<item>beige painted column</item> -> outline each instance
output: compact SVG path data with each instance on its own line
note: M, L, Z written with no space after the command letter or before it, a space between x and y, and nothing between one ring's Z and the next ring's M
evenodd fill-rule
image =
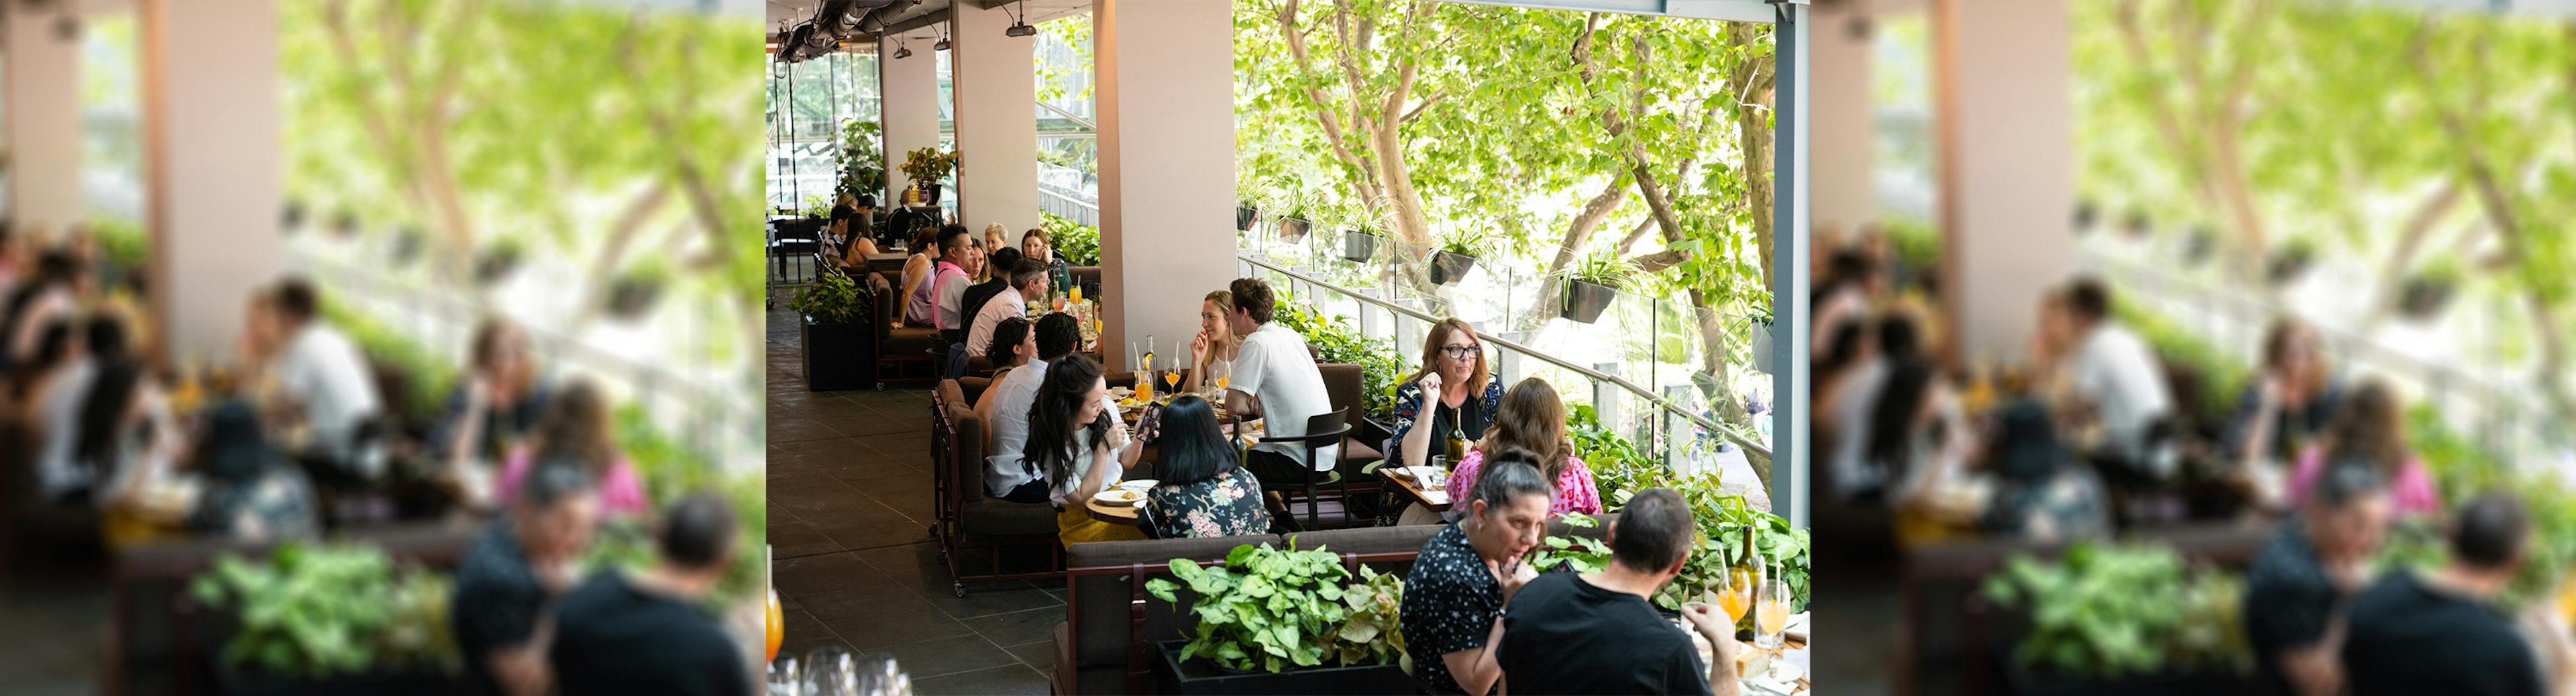
M220 362L230 359L251 291L278 278L285 254L278 226L282 187L276 0L143 0L140 10L149 198L146 214L154 243L149 284L155 316L160 318L159 355L168 360L198 354Z
M8 215L22 235L36 230L54 236L85 217L82 160L83 139L80 123L80 23L73 2L60 1L39 5L21 2L0 2L0 12L5 12L6 35L0 38L6 71L0 77L7 101L5 146L8 174Z
M1945 253L1943 293L1956 356L1970 360L1988 356L2005 362L2023 360L2035 324L2038 299L2044 291L2069 279L2077 266L2070 228L2073 182L2069 12L2066 0L1940 0L1934 4L1938 152Z
M1873 165L1875 134L1873 126L1872 23L1870 0L1841 0L1817 3L1812 9L1810 35L1810 105L1811 166L1809 184L1812 221L1815 229L1844 235L1877 218L1876 186Z
M881 203L889 209L899 204L902 191L912 184L901 168L912 150L939 145L940 94L937 82L937 56L932 46L937 40L932 30L922 29L908 34L884 37L880 42L879 60L884 148L888 189ZM908 57L898 59L893 56L902 48L912 51Z
M1198 307L1205 293L1223 288L1234 278L1234 144L1232 12L1230 0L1179 2L1144 0L1094 0L1093 8L1104 297L1104 334L1112 364L1124 363L1125 344L1153 335L1166 355L1179 355L1197 328Z
M1023 5L1017 2L984 10L969 2L952 3L951 57L956 139L961 158L958 178L959 216L966 226L979 234L990 223L1000 223L1015 234L1039 224L1036 149L1036 81L1033 56L1035 36L1013 37L1004 34Z

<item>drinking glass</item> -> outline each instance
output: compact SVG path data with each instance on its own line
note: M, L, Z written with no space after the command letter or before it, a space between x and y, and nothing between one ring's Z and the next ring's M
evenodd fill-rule
M1739 566L1728 570L1728 586L1718 591L1718 604L1727 614L1731 623L1741 623L1752 608L1760 579L1757 571L1751 567Z
M1764 650L1776 652L1783 646L1785 638L1783 632L1790 615L1791 600L1786 583L1781 578L1765 578L1761 583L1754 608L1755 618L1754 627L1757 646Z
M767 691L770 696L806 696L804 685L805 673L797 656L780 656L771 663L768 674Z

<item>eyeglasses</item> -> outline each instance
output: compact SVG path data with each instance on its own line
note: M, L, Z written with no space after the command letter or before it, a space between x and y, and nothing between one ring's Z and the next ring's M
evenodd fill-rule
M1439 350L1450 359L1461 360L1480 353L1482 347L1475 345L1466 346L1444 346Z

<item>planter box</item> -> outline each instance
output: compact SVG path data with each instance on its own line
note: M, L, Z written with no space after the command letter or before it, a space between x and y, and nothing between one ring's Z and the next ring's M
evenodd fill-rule
M868 323L848 324L816 324L808 317L803 320L802 347L803 371L810 391L828 391L877 387L875 341Z
M1258 219L1258 212L1256 208L1239 206L1237 210L1237 231L1251 231Z
M1569 279L1565 282L1560 317L1587 324L1595 323L1617 295L1616 289L1585 281Z
M1476 257L1445 251L1435 252L1431 265L1430 278L1434 284L1446 285L1456 283L1473 268L1476 261Z
M647 315L658 300L662 287L660 281L649 281L630 278L622 278L612 282L607 308L612 315L624 320L638 320Z
M1366 262L1372 258L1382 239L1378 236L1357 230L1346 230L1343 248L1343 258L1355 262Z
M2312 255L2308 253L2283 252L2271 257L2267 270L2268 279L2275 285L2287 284L2302 276L2312 261Z
M1295 242L1303 239L1308 233L1311 225L1309 221L1300 218L1288 217L1277 220L1277 227L1281 241Z
M2455 283L2448 281L2432 281L2420 279L2408 279L2402 286L2399 306L2402 312L2412 319L2420 321L2432 319L2441 313L2454 293Z
M2251 676L2208 672L2146 674L2104 679L2033 673L2017 666L2006 669L2011 693L2029 696L2156 696L2174 694L2189 694L2193 696L2238 696L2258 693L2258 681Z
M1158 641L1155 669L1156 692L1162 694L1325 694L1348 695L1388 694L1407 695L1416 693L1416 682L1397 665L1301 668L1274 674L1258 672L1234 672L1222 669L1206 659L1194 659L1184 662L1177 659L1186 641Z

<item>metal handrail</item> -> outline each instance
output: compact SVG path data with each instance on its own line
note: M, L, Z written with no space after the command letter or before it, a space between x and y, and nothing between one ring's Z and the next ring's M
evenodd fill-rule
M1771 451L1765 446L1740 433L1733 427L1701 416L1621 377L1578 365L1498 336L1488 335L1479 339L1534 358L1593 380L1615 385L1670 413L1681 416L1706 429L1723 434L1732 442L1766 458L1771 457ZM1259 258L1239 254L1242 261L1352 298L1363 303L1382 308L1429 323L1439 323L1442 318L1375 297L1369 296Z

